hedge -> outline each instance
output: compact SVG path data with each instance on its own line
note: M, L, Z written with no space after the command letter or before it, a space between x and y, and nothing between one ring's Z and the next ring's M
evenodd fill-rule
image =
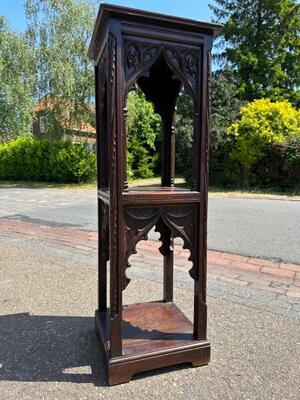
M258 159L252 167L246 168L236 160L232 160L228 155L220 154L218 158L210 159L210 186L237 188L235 187L248 187L265 188L285 190L300 190L300 136L295 136L290 138L282 144L273 144L266 147L264 156Z
M47 139L39 140L29 137L20 137L9 142L0 144L0 179L6 180L53 181L71 183L87 182L93 180L96 175L96 158L94 154L85 149L84 144L72 144L71 142L60 140L49 140Z

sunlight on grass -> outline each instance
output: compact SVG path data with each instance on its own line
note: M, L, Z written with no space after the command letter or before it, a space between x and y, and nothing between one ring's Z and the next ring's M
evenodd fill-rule
M283 192L275 189L229 189L210 187L209 190L209 195L213 197L228 197L245 198L266 199L295 200L300 201L300 190L290 191ZM8 187L36 189L59 189L82 190L95 190L97 186L96 181L94 182L78 184L74 183L72 184L49 182L12 181L0 181L0 188L4 189ZM155 177L153 178L129 180L130 187L149 186L153 185L160 186L160 177ZM184 178L179 177L175 179L176 186L183 187L187 187Z

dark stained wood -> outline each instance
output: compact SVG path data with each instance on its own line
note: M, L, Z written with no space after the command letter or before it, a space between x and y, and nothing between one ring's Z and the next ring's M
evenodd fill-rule
M110 357L110 315L109 310L106 312L96 312L96 331L101 341L106 356L108 372L108 380L111 385L128 382L134 374L151 369L163 367L174 364L190 363L194 366L206 365L209 361L210 355L210 346L208 341L195 341L193 334L193 325L177 307L174 303L152 302L153 303L136 304L124 306L123 310L122 333L122 341L123 353L122 357L114 359Z
M165 302L169 302L173 301L173 275L174 265L173 242L173 238L172 231L160 218L158 222L157 222L155 230L160 233L160 240L162 244L159 249L160 252L163 256L163 270L164 268L163 277L163 298Z
M193 334L193 325L177 307L174 303L150 302L151 303L133 304L123 307L122 338L123 355L132 355L140 353L162 350L171 346L180 346L184 344L190 344L194 343ZM109 329L109 313L100 313L100 315L108 349L110 348Z
M99 262L98 307L96 314L96 330L105 353L109 384L128 382L135 373L165 366L187 362L195 366L207 364L209 360L210 345L206 337L206 254L208 139L210 67L210 53L213 37L220 30L221 25L162 15L128 8L101 4L88 54L95 62L98 192ZM161 186L128 188L126 165L126 101L128 93L135 85L139 86L162 119ZM153 228L160 233L161 246L159 250L164 260L163 298L161 302L122 306L122 294L131 280L126 275L130 255L136 252L136 245L141 240L146 240L149 232ZM182 89L191 96L194 105L193 170L192 190L174 187L175 165L175 108L177 97ZM194 306L194 319L192 324L173 303L173 237L182 237L184 248L189 250L192 267L189 272L195 283ZM110 265L110 308L107 307L107 260Z

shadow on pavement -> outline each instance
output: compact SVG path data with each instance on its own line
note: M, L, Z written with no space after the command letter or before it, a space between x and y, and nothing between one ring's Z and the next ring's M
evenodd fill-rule
M65 223L61 223L53 221L35 218L33 218L29 216L21 214L16 214L12 215L8 215L0 218L0 220L9 221L15 221L26 222L34 224L39 225L54 227L62 227L62 228L66 227L77 228L79 229L85 225L86 224L74 224L63 222Z
M38 316L27 313L16 314L0 316L0 380L13 381L35 382L39 381L54 382L92 383L96 386L106 385L104 366L102 362L102 355L96 337L94 329L94 318L87 317L59 316Z
M0 316L0 381L43 382L91 383L97 387L102 386L107 386L107 382L102 353L94 329L94 318L89 317L47 316L37 316L26 313L15 314ZM137 380L174 371L191 368L191 364L182 364L144 372L134 375L132 379Z

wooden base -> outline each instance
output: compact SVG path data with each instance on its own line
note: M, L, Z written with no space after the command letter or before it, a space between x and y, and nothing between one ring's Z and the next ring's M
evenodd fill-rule
M210 344L207 340L200 341L193 339L193 325L178 308L174 303L154 302L124 306L123 311L122 342L123 351L122 356L111 358L110 353L109 331L110 325L110 313L109 309L105 312L96 311L96 330L105 353L109 385L112 385L129 382L134 374L140 372L183 363L190 363L194 366L207 365L210 358Z

